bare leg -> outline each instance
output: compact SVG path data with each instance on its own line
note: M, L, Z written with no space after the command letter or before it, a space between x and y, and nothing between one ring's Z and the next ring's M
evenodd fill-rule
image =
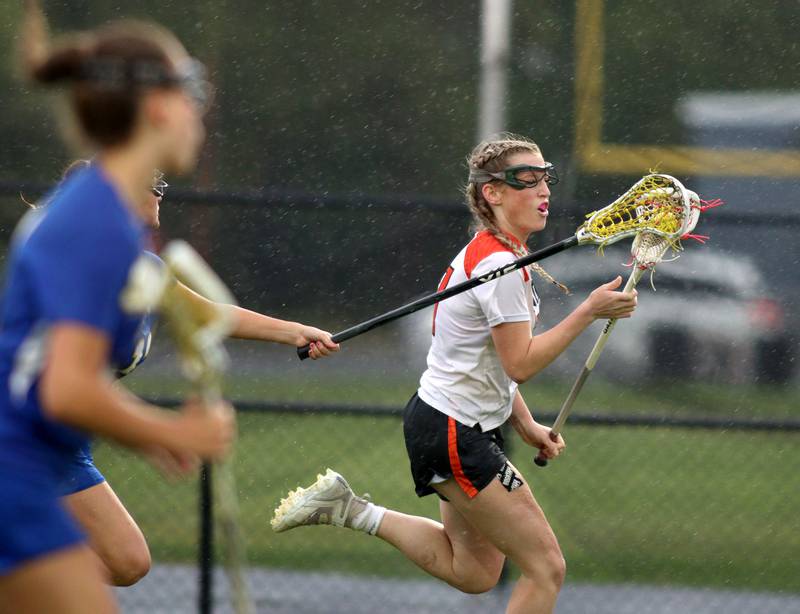
M110 591L104 584L92 553L88 547L81 545L41 557L0 579L0 614L51 614L55 612L62 614L84 614L88 612L99 614L114 614L117 609Z
M473 499L469 499L452 479L436 486L475 528L519 567L522 574L512 593L507 612L511 614L550 614L554 609L557 597L565 575L565 563L556 539L541 509L536 502L527 484L511 492L507 491L498 480L494 480Z
M505 556L493 545L464 517L449 502L439 501L443 524L427 518L407 515L388 509L378 530L377 535L400 550L413 562L430 574L465 592L472 593L486 592L497 584Z
M89 488L64 497L67 508L88 534L90 546L96 555L97 563L110 583L117 586L129 586L134 584L148 573L151 563L150 552L142 532L107 482L103 482Z
M450 501L439 505L443 523L379 508L355 496L342 476L330 470L307 488L298 488L282 499L271 522L274 531L281 532L300 526L330 524L352 528L376 535L394 546L427 572L466 592L485 592L494 586L499 578L505 554L521 568L523 575L513 592L507 612L539 614L552 612L565 574L565 565L555 536L526 483L510 492L496 478L471 500L452 479L436 485L437 491Z

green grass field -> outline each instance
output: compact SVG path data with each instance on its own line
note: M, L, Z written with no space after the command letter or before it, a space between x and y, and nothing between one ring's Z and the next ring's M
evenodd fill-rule
M532 453L513 436L511 457L526 476L560 539L568 564L570 581L651 583L739 588L800 593L800 522L796 507L800 483L800 450L797 433L743 433L685 429L572 427L567 430L569 451L544 471L532 465ZM264 566L401 577L423 575L386 543L344 530L316 526L277 535L268 527L272 511L287 490L308 483L328 465L344 474L358 492L369 491L376 502L409 513L438 517L437 502L432 496L419 500L412 491L399 418L318 414L242 414L236 463L242 518L251 563ZM169 483L136 457L105 445L97 449L97 462L149 537L155 560L195 561L197 540L197 482ZM368 391L376 403L395 404L400 387ZM274 381L271 398L282 398ZM644 407L640 398L630 404Z

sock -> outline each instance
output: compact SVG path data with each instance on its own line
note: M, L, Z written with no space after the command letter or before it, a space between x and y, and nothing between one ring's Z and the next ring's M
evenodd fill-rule
M370 535L375 535L381 523L386 511L385 507L376 505L364 498L360 497L354 496L347 514L347 518L344 525L354 530L362 531Z

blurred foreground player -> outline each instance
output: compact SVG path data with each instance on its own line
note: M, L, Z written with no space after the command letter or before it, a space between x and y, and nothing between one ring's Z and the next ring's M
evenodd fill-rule
M233 408L223 402L205 407L190 401L177 414L149 405L118 388L107 373L114 364L124 364L142 317L123 313L119 302L133 264L142 254L145 224L139 210L142 188L149 183L154 165L174 174L193 169L204 135L202 116L209 89L198 64L169 31L151 23L119 22L66 39L54 49L49 46L44 17L35 2L29 1L20 38L26 74L34 83L65 86L78 133L96 152L96 163L68 180L46 206L27 215L16 231L10 256L0 321L0 487L5 495L0 500L0 611L18 613L106 613L117 609L90 548L74 520L61 505L58 488L73 457L97 433L136 449L157 447L177 457L219 459L227 453L235 435Z
M89 543L96 554L108 581L117 586L130 586L142 578L150 569L151 559L146 540L141 530L95 464L90 443L86 443L73 457L65 477L59 486L59 494L64 497L69 510L87 534ZM338 349L327 332L298 323L277 319L239 307L233 307L236 322L231 337L280 343L301 347L311 342L313 349L311 357L315 359L326 356ZM154 329L153 314L143 314L128 351L123 354L128 362L113 365L117 377L123 377L133 371L149 355ZM147 226L157 229L160 225L159 210L168 186L162 173L156 169L150 189L144 191L140 213ZM141 451L152 463L168 474L179 475L195 468L192 460L169 454L162 448L154 447ZM203 303L210 302L177 281L179 289L193 300ZM76 161L67 169L86 168L90 161ZM158 256L146 252L147 256L157 260Z

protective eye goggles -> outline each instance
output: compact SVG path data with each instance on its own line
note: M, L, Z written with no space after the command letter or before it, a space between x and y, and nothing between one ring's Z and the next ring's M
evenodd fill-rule
M500 180L514 189L519 190L536 187L543 179L547 185L555 185L560 180L552 163L547 162L544 166L515 165L498 172L490 172L483 169L470 168L469 183L486 183L493 180Z
M177 66L175 79L175 83L184 90L197 108L201 113L205 113L210 107L213 101L214 95L214 88L207 78L207 69L200 61L194 58L188 58Z
M163 198L165 194L166 189L169 184L163 179L164 173L157 169L154 171L154 175L150 190L153 195L159 198Z
M173 71L161 63L145 60L130 61L116 57L103 57L101 58L92 58L83 62L79 79L110 90L120 90L133 87L156 87L175 86L182 89L201 113L205 113L210 107L213 101L214 93L213 85L208 81L206 67L196 58L188 58L179 63Z

